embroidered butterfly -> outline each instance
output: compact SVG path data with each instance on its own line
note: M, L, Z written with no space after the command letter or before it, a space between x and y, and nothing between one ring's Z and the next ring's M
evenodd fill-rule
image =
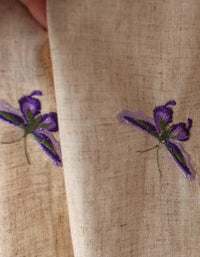
M134 126L158 140L158 144L150 148L143 151L137 151L141 153L156 149L156 155L158 167L159 172L161 172L159 161L159 146L162 144L173 159L185 177L190 180L194 178L194 172L190 164L189 157L178 143L175 142L175 140L182 141L187 141L190 136L190 130L192 126L192 119L188 118L187 124L182 122L176 124L172 124L173 111L171 107L176 105L176 101L169 101L164 105L155 107L153 111L153 118L147 117L144 113L139 111L135 112L124 110L118 114L118 119L122 122Z
M20 110L12 107L6 102L0 102L0 118L1 120L17 127L23 129L23 133L22 137L16 140L9 142L2 142L0 143L8 144L12 143L17 142L23 139L24 143L25 155L29 164L30 162L28 155L26 143L26 139L29 134L34 138L41 148L53 162L56 166L62 166L60 145L58 141L54 137L51 132L55 132L58 131L58 126L57 115L54 111L43 115L40 113L41 109L41 104L39 100L32 96L41 96L43 92L35 90L30 95L24 96L19 99L19 104Z

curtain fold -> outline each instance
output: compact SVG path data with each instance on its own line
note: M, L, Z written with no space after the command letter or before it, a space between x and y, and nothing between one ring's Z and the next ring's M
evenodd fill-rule
M177 105L174 109L174 122L186 121L189 116L194 120L191 139L183 144L185 149L191 155L191 162L198 173L199 161L198 153L199 139L196 134L199 124L198 117L200 97L199 92L199 41L198 37L200 12L199 1L147 1L99 0L78 1L58 1L48 0L48 20L56 99L59 116L60 134L63 157L66 189L74 253L76 257L113 257L182 256L199 256L200 245L198 241L200 228L199 177L193 182L187 181L179 171L172 159L163 148L160 152L160 164L163 174L162 178L159 176L155 152L140 154L135 152L155 145L155 141L136 129L120 124L116 117L121 109L140 110L151 117L154 106L163 105L169 100L177 100Z
M0 144L0 243L0 256L5 257L34 257L38 256L43 257L68 257L71 246L67 207L62 168L55 167L42 151L30 135L27 141L27 147L31 162L31 166L27 163L24 152L24 147L22 142L18 142L14 144ZM19 108L17 100L24 95L28 95L34 90L42 90L43 96L38 97L42 104L42 113L47 113L52 111L56 111L56 105L53 84L49 69L51 65L48 60L48 51L47 46L48 36L32 18L26 9L15 0L2 0L0 4L0 85L1 92L0 97L0 101L7 101L12 107ZM10 141L19 138L23 133L21 129L11 126L0 121L0 141ZM59 140L59 134L55 135Z
M200 93L199 88L200 47L199 36L200 4L198 0L187 1L107 0L74 0L47 1L48 33L43 31L32 18L26 9L15 0L2 0L0 4L0 86L1 90L0 101L6 101L14 107L18 109L18 100L21 96L30 94L33 90L41 90L44 96L38 96L42 104L42 113L57 111L60 129L55 138L60 139L63 159L63 169L54 166L30 136L27 142L31 165L27 165L22 142L0 146L0 256L7 257L134 257L176 256L187 257L199 257L200 247L199 240L200 222L199 153L200 139L198 134L199 128ZM190 140L181 143L191 158L191 164L196 172L196 179L191 182L185 179L164 148L160 149L160 165L163 177L159 176L155 151L140 154L135 151L152 147L157 142L144 133L118 121L117 114L123 109L135 111L140 110L152 118L154 106L163 105L169 100L176 100L173 117L174 123L185 122L189 116L193 121ZM23 132L19 129L0 122L0 141L10 141L20 137ZM47 46L50 42L50 52Z

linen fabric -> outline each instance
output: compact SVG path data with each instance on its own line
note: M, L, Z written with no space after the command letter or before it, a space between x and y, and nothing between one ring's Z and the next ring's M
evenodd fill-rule
M27 137L27 147L32 165L28 165L24 152L23 141L12 144L0 144L0 154L1 158L0 171L0 257L7 257L71 257L71 243L68 219L68 215L62 168L55 167L31 136ZM56 104L48 54L48 39L47 32L43 31L31 17L26 9L15 0L2 0L0 4L0 76L0 101L6 101L15 108L19 108L18 99L24 95L28 95L34 90L41 90L43 94L39 99L42 105L42 113L47 113L51 111L56 111ZM21 137L23 134L23 130L0 121L0 141L11 141ZM59 135L55 135L59 140Z
M199 179L198 173L199 165L199 111L200 102L199 87L200 78L199 67L199 33L200 5L198 1L152 1L142 0L128 1L118 0L58 1L49 0L48 14L50 44L60 129L60 134L64 165L65 179L74 254L77 257L120 257L189 256L198 257L200 252L199 235L200 224ZM176 100L177 104L174 108L174 122L186 122L189 116L194 122L191 132L192 136L190 140L182 144L191 157L191 164L197 172L196 181L190 182L185 179L165 149L160 150L160 165L164 176L159 176L155 151L141 154L135 152L151 147L157 143L154 139L135 129L120 123L116 118L118 112L124 109L135 111L139 110L152 117L152 110L156 106L165 104L169 100Z
M55 136L60 139L63 158L63 169L54 166L30 136L27 143L32 165L27 164L24 154L23 143L0 146L1 159L0 172L0 255L4 257L141 257L199 257L200 248L199 239L200 223L199 152L200 142L199 137L200 77L199 73L200 61L199 35L200 3L196 0L189 1L111 0L89 0L47 1L48 33L43 31L31 17L25 8L15 0L2 0L0 4L0 55L1 59L0 72L1 101L6 101L18 109L17 99L37 89L43 91L43 96L38 97L42 104L42 114L57 110L59 121L59 133ZM177 105L173 107L174 112L173 119L174 123L186 121L188 117L193 118L192 136L188 141L181 144L191 157L191 164L196 172L196 178L193 182L186 180L164 148L160 150L160 164L162 171L162 178L159 174L154 151L140 154L135 151L151 147L157 143L154 139L136 129L121 123L117 119L117 114L123 109L135 111L139 110L152 117L152 110L156 106L165 104L169 100L176 100ZM0 141L9 141L20 137L22 133L20 129L0 122ZM50 47L48 51L48 34Z

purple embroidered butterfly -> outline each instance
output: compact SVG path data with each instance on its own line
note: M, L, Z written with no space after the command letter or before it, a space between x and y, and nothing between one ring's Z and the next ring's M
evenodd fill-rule
M194 178L194 172L190 165L189 158L180 145L173 140L184 141L189 140L190 134L190 130L192 126L192 119L188 118L187 124L182 122L175 124L170 124L172 121L173 111L170 105L174 106L177 103L174 101L169 101L164 105L155 107L153 111L153 115L154 119L147 117L143 112L137 111L139 112L134 112L126 110L121 111L118 115L118 119L122 122L134 126L157 139L158 140L158 144L151 148L147 149L143 151L137 151L141 153L149 151L155 149L157 149L156 153L158 168L161 174L159 162L159 157L158 152L160 144L162 144L170 155L171 155L178 167L182 172L185 177L190 180Z
M53 162L56 166L62 166L60 145L58 141L54 137L51 132L55 132L58 131L57 113L53 112L41 115L40 110L41 112L41 104L38 99L33 97L34 95L41 96L43 92L35 90L30 95L21 97L18 102L19 102L20 110L12 107L6 102L0 102L0 119L24 130L24 133L22 137L18 139L11 142L0 142L6 144L7 144L19 141L22 139L24 139L25 154L28 162L30 165L30 162L27 151L26 143L26 139L28 135L32 135L41 148Z

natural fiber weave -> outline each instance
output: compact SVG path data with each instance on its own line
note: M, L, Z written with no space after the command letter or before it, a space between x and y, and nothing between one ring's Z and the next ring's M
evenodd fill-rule
M59 116L60 136L64 164L65 186L63 179L63 170L53 166L30 137L27 143L32 165L28 167L24 154L23 144L0 145L0 172L0 256L5 257L151 257L199 257L200 247L199 239L200 223L199 150L200 146L199 127L200 95L199 87L200 81L199 69L200 65L199 31L200 11L200 4L198 0L187 1L111 0L88 0L48 1L48 26L50 45L49 52L47 35L16 0L2 0L0 4L0 61L0 75L1 100L5 100L17 108L17 99L35 89L42 90L42 108L44 112L57 111ZM164 149L160 151L160 155L163 177L159 177L154 152L149 152L141 155L135 152L154 145L155 141L142 133L120 123L115 116L121 109L140 110L150 116L154 107L172 99L177 101L174 114L174 122L185 121L189 117L193 119L192 137L183 146L191 157L191 163L197 173L196 180L192 182L186 181ZM0 140L8 141L19 137L22 133L19 129L0 123ZM70 219L71 233L69 228Z
M142 155L135 152L156 145L154 140L135 130L118 122L116 115L121 109L140 110L152 117L152 109L157 105L161 105L172 99L177 100L177 107L175 107L174 122L185 121L190 116L193 120L192 137L185 145L185 149L191 155L192 163L198 174L200 165L199 150L200 144L199 129L200 85L199 32L200 8L199 1L179 1L116 0L58 1L50 0L48 8L50 41L57 106L59 115L61 143L62 147L66 185L74 251L75 257L189 257L199 257L200 248L199 237L200 226L199 175L194 182L188 182L179 171L174 163L165 151L160 151L163 178L159 178L154 151Z
M62 168L55 168L46 156L40 149L36 142L30 137L28 141L28 150L32 164L33 165L29 166L24 155L23 143L18 143L7 145L0 145L0 242L0 257L71 257L70 253L71 245L68 221L67 206L64 185ZM0 4L0 33L1 37L0 42L0 86L1 92L0 99L8 102L17 109L18 107L17 100L23 95L29 94L32 90L37 89L42 91L43 95L40 99L42 103L42 108L43 112L56 111L56 107L54 89L50 75L46 73L44 65L42 61L42 48L47 39L47 33L42 30L31 17L26 9L21 6L18 1L10 0L2 0ZM9 141L18 138L22 135L22 131L15 127L0 122L0 141Z

